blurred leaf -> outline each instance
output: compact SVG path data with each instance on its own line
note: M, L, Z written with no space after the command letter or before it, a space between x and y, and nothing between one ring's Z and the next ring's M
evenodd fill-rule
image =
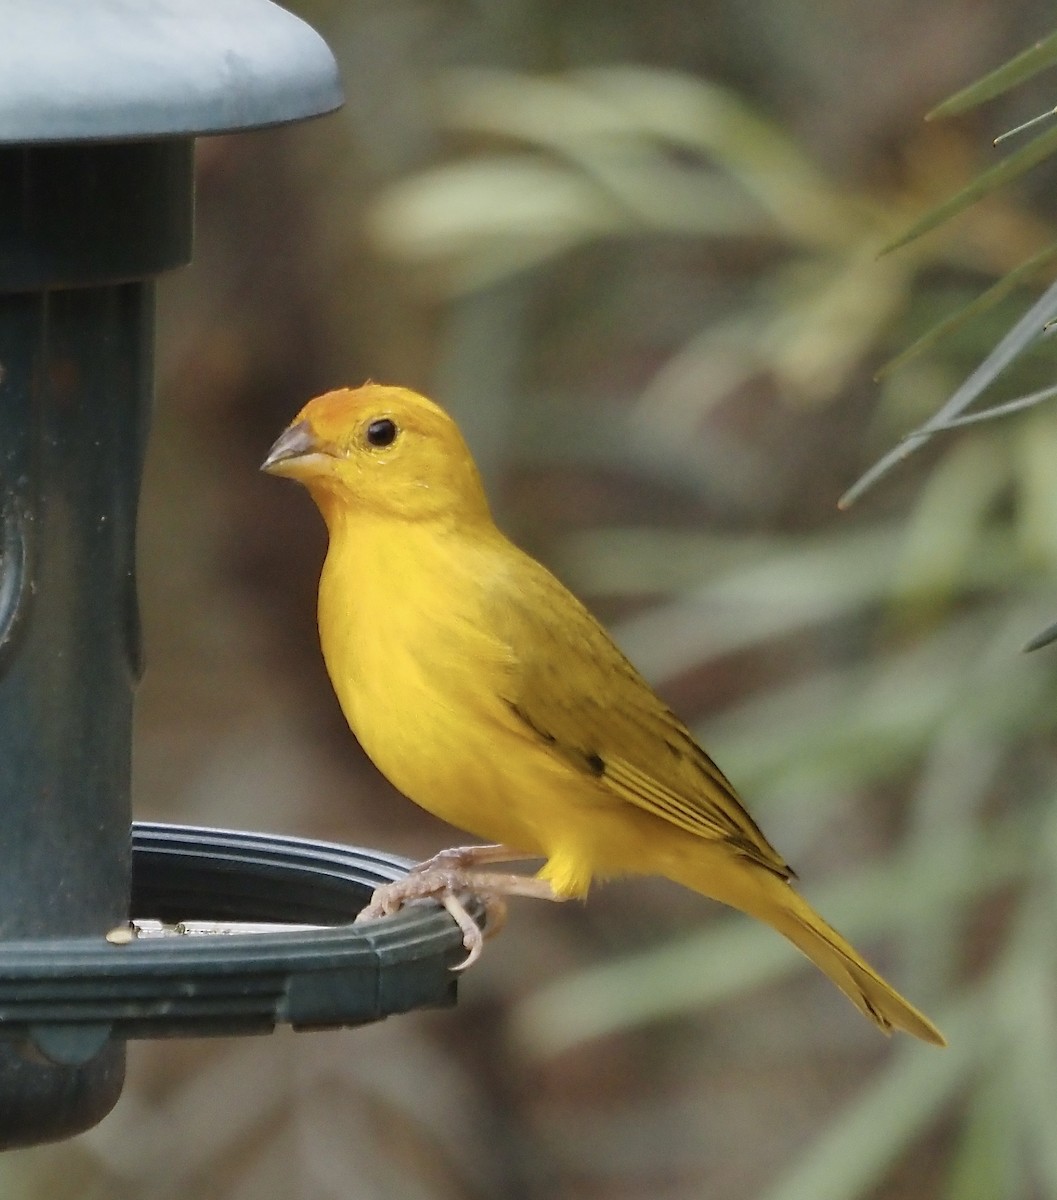
M954 94L926 114L926 120L952 116L969 110L1017 86L1041 71L1057 63L1057 33L1053 33L972 84Z
M787 796L858 792L904 773L929 748L937 734L948 727L953 711L991 740L1008 744L1030 733L1046 731L1054 699L1052 675L1041 662L1033 671L1014 651L1025 617L1011 618L999 638L994 637L995 610L957 621L904 654L885 660L881 672L846 667L790 684L772 684L752 699L709 720L701 736L762 817L773 838L784 847L794 833L813 823L813 806L791 811Z
M775 559L794 551L787 539L763 534L727 534L705 530L671 528L658 526L596 528L565 534L550 550L548 561L556 566L579 593L642 596L694 591L708 586L708 582L735 571L750 569L762 561Z
M562 165L528 154L458 162L424 172L389 188L379 198L368 220L368 231L377 244L392 255L410 262L445 269L459 290L483 287L513 272L546 261L589 239L626 231L632 217L593 183Z
M959 310L940 321L903 351L885 363L875 374L875 379L880 380L914 357L931 348L943 338L961 328L973 319L989 311L1027 279L1034 277L1041 267L1057 258L1057 243L1054 243L1018 267L1004 275L1000 280Z
M998 164L978 175L972 182L949 199L930 210L901 235L884 246L880 254L888 254L942 224L996 190L1015 180L1057 151L1057 126L1041 134Z
M639 230L702 237L738 237L759 236L771 231L769 224L732 183L717 171L688 167L673 160L648 145L633 147L584 148L570 158L639 223Z
M454 128L518 139L545 147L596 172L625 160L628 166L621 186L626 190L633 178L654 211L664 213L693 176L704 174L704 162L715 160L738 183L782 231L800 241L827 245L848 240L848 233L859 225L838 194L809 163L805 155L777 125L759 116L736 94L716 84L681 72L629 65L576 70L562 76L544 76L487 68L463 68L447 74L443 92L446 117ZM703 157L698 168L677 170L667 151L693 151ZM742 197L741 226L761 226ZM733 209L724 218L733 228Z
M760 331L766 365L792 393L816 402L830 399L847 383L882 330L905 301L908 272L906 265L889 260L881 261L860 243L841 257L815 265L822 277L809 285L801 278L769 328Z
M1020 1195L1017 1180L1023 1178L1022 1153L1016 1127L1015 1085L1011 1077L1010 1064L999 1056L995 1056L983 1069L966 1098L967 1112L957 1136L955 1153L949 1169L943 1200L993 1200L997 1197Z
M517 139L563 152L584 144L646 138L647 131L636 114L626 112L596 96L565 75L547 75L488 67L463 67L446 72L441 84L442 116L451 128Z
M1036 841L1036 886L1024 894L1018 906L1007 949L995 978L1001 989L998 999L1006 1036L1005 1053L1012 1068L1018 1120L1019 1146L1031 1168L1028 1173L1040 1181L1042 1194L1057 1196L1057 1144L1052 1137L1053 1114L1057 1109L1057 1027L1053 1005L1054 984L1057 977L1057 953L1052 936L1054 918L1057 913L1057 887L1053 884L1057 867L1057 809L1049 805Z
M715 658L815 624L828 625L888 601L896 581L903 531L896 526L886 526L778 545L778 550L747 566L732 567L700 586L621 622L614 633L625 652L655 683L679 675L689 661L702 666ZM568 542L574 553L559 553L558 566L578 590L592 592L654 593L679 567L651 576L646 563L640 568L633 558L625 557L627 543L612 534L609 549L595 550L592 535L579 535ZM1003 585L1018 568L1018 555L1003 534L985 536L971 561L964 560L963 587L979 588ZM693 553L691 540L681 540L687 554Z
M1016 1099L1022 1122L1021 1134L1031 1163L1045 1195L1057 1197L1057 1141L1054 1137L1054 1115L1057 1111L1057 1028L1054 1021L1053 1006L1054 973L1051 946L1052 915L1038 922L1037 932L1041 940L1036 943L1035 953L1022 961L1016 994L1018 1000L1017 1037L1010 1039L1010 1050L1015 1070Z
M887 590L893 554L899 537L896 527L884 527L809 540L793 539L778 552L729 572L683 596L623 622L615 634L625 652L654 680L662 680L680 672L688 661L702 664L713 658L817 622L831 622L870 603L880 603ZM588 590L625 590L633 560L622 562L619 581L610 570L600 575L601 560L580 551L568 567L578 586Z
M686 73L628 64L579 70L574 77L654 134L722 162L787 235L798 241L824 245L847 242L850 230L860 225L854 206L849 206L780 126L759 115L735 92Z
M907 524L905 544L893 578L895 596L904 603L917 599L933 605L950 601L963 589L967 564L976 549L991 510L1009 479L1008 464L990 443L978 438L963 441L951 449L927 479L918 503Z
M1019 489L1015 533L1026 561L1046 569L1053 569L1057 564L1057 472L1054 468L1057 461L1057 420L1053 414L1046 413L1023 423L1013 432L1012 445L1015 456L1017 485ZM1053 395L1057 395L1057 389L1047 389Z
M721 144L737 144L746 156L754 143L743 136L748 125L777 142L780 135L752 116L740 101L718 87L671 73L628 67L547 77L492 69L466 68L448 73L444 90L446 114L453 128L517 139L548 149L595 180L648 229L708 236L757 235L773 230L765 215L773 213L773 200L762 201L759 210L750 201L759 189L734 186L746 182L739 170L716 170L704 156L715 158L727 169L734 165L716 151ZM672 153L690 148L703 154L699 162L688 162ZM738 137L726 133L736 123ZM781 187L783 179L772 179L772 187ZM666 103L656 104L660 90Z
M853 1200L877 1185L895 1158L914 1144L963 1089L967 1077L988 1049L987 1024L988 1008L986 991L978 991L960 1002L956 1009L944 1014L942 1022L950 1043L944 1051L918 1045L903 1045L893 1056L892 1060L851 1102L847 1102L814 1144L763 1196L764 1200Z
M1004 777L1004 742L987 720L955 709L928 749L907 817L906 849L909 854L924 853L930 842L956 843L963 848L952 853L969 853L969 845L980 837L987 804ZM895 932L901 946L901 959L908 990L913 994L937 995L955 989L962 973L964 906L958 896L933 896L931 905Z

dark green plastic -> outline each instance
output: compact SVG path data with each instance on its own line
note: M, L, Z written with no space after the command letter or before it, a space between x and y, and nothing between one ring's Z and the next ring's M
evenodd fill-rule
M46 291L147 279L190 260L192 248L193 200L193 141L188 138L163 141L11 148L0 146L0 292Z
M466 957L460 931L437 903L415 904L391 919L357 925L351 923L377 886L402 876L411 864L395 856L329 843L248 832L140 823L133 828L132 914L169 922L201 920L311 924L327 928L281 932L152 937L117 946L102 936L0 942L0 1036L28 1045L53 1062L73 1066L88 1062L110 1038L225 1035L269 1032L282 1022L301 1030L356 1025L420 1007L454 1004L457 978L450 969ZM482 919L481 905L471 901L471 912Z
M131 694L140 667L134 560L136 508L152 381L153 274L190 258L192 171L189 142L158 145L39 147L0 151L0 568L0 849L0 940L97 933L126 912L129 869ZM9 1045L0 1046L0 1147L67 1135L93 1124L114 1105L123 1079L123 1046L113 1042L79 1069L28 1061Z
M193 134L279 123L327 112L341 102L334 59L313 30L265 0L13 0L0 21L4 67L0 74L0 942L96 937L127 914L130 860L129 773L132 689L140 667L133 559L136 503L152 387L154 277L188 261L191 252ZM31 1144L76 1133L101 1119L117 1099L123 1078L124 1046L101 1021L93 1029L49 1026L37 1043L51 1061L0 1041L0 1148Z

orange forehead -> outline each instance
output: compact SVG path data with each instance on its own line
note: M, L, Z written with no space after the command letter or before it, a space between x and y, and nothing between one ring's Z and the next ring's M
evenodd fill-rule
M363 388L357 389L342 388L321 395L309 401L296 416L295 421L306 420L317 434L332 438L353 424L361 410Z
M423 414L443 415L440 409L429 400L405 388L369 383L358 388L344 388L331 391L310 400L297 415L295 421L306 420L316 434L329 440L338 440L361 420L385 414L406 418L416 413Z

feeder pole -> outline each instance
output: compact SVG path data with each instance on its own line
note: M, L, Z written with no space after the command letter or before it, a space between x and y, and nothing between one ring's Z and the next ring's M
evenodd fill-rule
M134 574L136 509L153 387L154 279L192 256L194 136L302 119L337 107L341 100L334 59L313 30L267 0L10 0L4 12L4 70L0 76L0 940L96 936L127 918L130 870L130 774L132 691L142 667ZM116 1102L124 1077L124 1044L107 1040L102 1026L99 1052L89 1063L45 1061L0 1041L0 1148L28 1145L77 1133L99 1121Z

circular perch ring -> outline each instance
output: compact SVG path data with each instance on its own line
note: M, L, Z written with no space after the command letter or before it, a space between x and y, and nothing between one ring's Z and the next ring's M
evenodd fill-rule
M133 825L132 916L170 922L288 923L301 929L192 936L108 938L104 936L0 943L0 1037L21 1040L53 1062L75 1065L89 1061L111 1039L263 1033L284 1022L300 1030L364 1024L419 1007L454 1005L457 979L451 970L465 955L460 931L441 906L431 901L412 904L392 917L359 925L350 924L377 886L402 877L411 864L400 857L339 844L250 832L138 822ZM470 912L483 921L483 906L471 898Z

